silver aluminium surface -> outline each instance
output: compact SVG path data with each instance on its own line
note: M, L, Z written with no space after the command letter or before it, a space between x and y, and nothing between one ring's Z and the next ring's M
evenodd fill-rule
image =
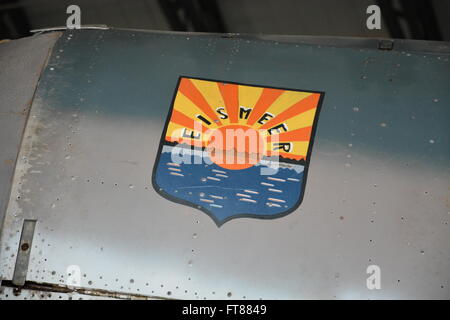
M0 44L0 234L5 233L9 235L17 231L3 224L10 193L17 156L19 151L24 129L39 78L52 48L60 33L53 33L20 39L13 41L3 40ZM15 257L18 250L18 242L12 246L8 245L3 248L5 254Z
M383 299L450 298L450 236L449 171L450 68L448 45L433 51L414 50L414 44L400 50L380 50L372 46L342 46L311 43L293 39L287 41L244 36L190 35L120 30L66 31L56 43L34 98L16 169L1 242L1 278L12 280L17 248L24 218L37 220L27 277L28 282L65 286L73 270L79 270L81 288L165 298L270 299L327 298ZM303 204L295 212L276 220L235 219L218 228L210 218L200 211L168 201L157 194L151 186L151 175L161 134L179 75L259 85L325 91L325 97L318 123ZM377 264L381 270L381 290L368 290L366 267Z

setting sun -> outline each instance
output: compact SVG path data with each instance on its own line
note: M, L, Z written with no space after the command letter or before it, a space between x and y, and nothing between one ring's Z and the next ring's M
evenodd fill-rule
M175 97L174 106L166 133L166 141L175 142L203 148L209 151L209 155L212 161L223 168L235 170L245 169L256 164L264 157L270 157L277 156L281 158L295 160L306 160L314 120L319 102L320 94L316 93L260 87L195 79L181 78L178 90Z

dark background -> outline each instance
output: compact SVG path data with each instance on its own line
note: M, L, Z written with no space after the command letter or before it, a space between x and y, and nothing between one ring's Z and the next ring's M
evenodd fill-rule
M111 27L124 28L163 30L268 34L282 34L398 38L429 40L443 40L450 41L450 0L0 0L0 39L13 39L30 35L30 30L58 26L65 26L67 17L66 9L69 4L78 4L81 9L81 24L103 24ZM382 30L367 30L366 25L366 8L372 4L379 4L382 12Z

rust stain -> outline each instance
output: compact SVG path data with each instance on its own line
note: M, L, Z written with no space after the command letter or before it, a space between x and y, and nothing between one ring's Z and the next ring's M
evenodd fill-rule
M0 112L0 115L15 115L27 117L28 114L31 108L31 106L33 99L30 99L25 105L25 107L20 111L12 111Z
M138 300L174 300L166 298L157 296L149 296L140 294L126 293L111 291L100 289L75 288L71 288L67 286L51 284L52 283L41 283L29 281L25 282L24 286L20 287L13 284L12 281L6 280L2 281L2 286L7 287L11 287L20 294L20 289L25 289L37 291L68 294L75 293L83 295L87 295L119 299Z
M14 163L15 162L11 159L8 159L4 160L4 163L7 165L13 165Z
M33 99L30 99L27 104L25 108L20 112L18 113L23 116L27 116L31 108L31 106Z

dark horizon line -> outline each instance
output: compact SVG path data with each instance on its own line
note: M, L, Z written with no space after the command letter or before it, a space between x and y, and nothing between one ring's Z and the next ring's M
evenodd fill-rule
M202 146L203 147L200 147L192 145L185 143L181 143L174 141L170 141L164 140L164 145L174 146L179 145L183 148L187 148L191 149L204 151L206 148ZM279 158L279 162L295 164L306 166L306 159L304 158L299 160L287 158L280 155L277 157ZM271 160L271 156L263 156L262 160Z

